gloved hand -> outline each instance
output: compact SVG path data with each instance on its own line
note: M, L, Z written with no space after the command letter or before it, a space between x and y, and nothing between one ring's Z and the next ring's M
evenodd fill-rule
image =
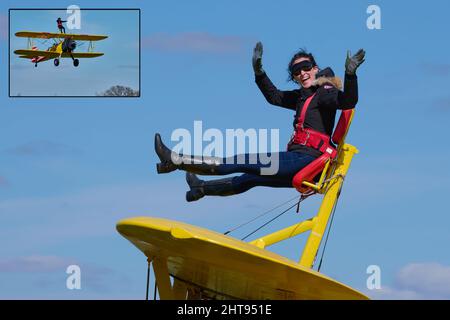
M252 61L254 71L255 75L261 75L265 72L262 67L262 61L263 47L261 42L258 42L255 47L254 49Z
M350 55L350 51L347 51L347 56L345 64L345 73L349 75L353 75L355 74L358 67L364 62L365 52L363 49L359 49L357 53L351 57Z

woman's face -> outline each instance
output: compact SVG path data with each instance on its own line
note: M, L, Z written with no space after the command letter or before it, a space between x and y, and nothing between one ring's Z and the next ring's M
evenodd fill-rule
M292 75L294 76L293 77L296 81L299 84L304 88L310 88L313 82L316 78L316 74L318 73L318 68L319 67L315 66L312 69L308 70L301 70ZM307 60L305 61L310 61L309 59L305 57L301 57L301 58L296 59L292 65L294 65L298 63Z

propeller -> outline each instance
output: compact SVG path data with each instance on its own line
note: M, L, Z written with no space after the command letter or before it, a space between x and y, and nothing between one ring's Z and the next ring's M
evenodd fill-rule
M63 52L69 52L74 51L77 45L75 41L69 38L68 38L63 41L62 48Z

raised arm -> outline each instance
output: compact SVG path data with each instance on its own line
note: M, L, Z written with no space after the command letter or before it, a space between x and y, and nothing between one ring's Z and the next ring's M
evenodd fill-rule
M358 101L358 86L356 72L357 68L364 62L365 52L362 48L354 55L350 57L350 51L347 52L347 56L345 64L344 92L339 92L338 97L338 102L339 106L343 109L350 109L355 107Z
M294 110L296 109L296 102L298 98L298 93L295 91L284 91L278 90L269 78L262 67L262 61L263 47L261 42L258 42L255 47L253 54L252 63L255 75L255 81L257 85L263 94L267 101L271 104Z
M348 52L345 66L345 70L344 87L343 91L336 88L336 86L330 89L324 89L323 93L321 96L321 104L325 106L337 109L351 109L355 107L358 101L358 83L356 73L356 69L364 62L364 58L365 54L364 50L360 49L352 58Z
M344 83L344 91L338 91L337 98L337 104L339 107L339 109L351 109L355 107L358 101L358 87L357 78L356 74L353 75L345 74Z

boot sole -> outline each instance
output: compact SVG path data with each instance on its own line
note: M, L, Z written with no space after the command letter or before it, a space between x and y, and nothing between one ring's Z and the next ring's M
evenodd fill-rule
M186 192L186 200L187 202L191 202L196 201L204 197L205 195L202 193L198 193L192 192L192 190Z
M166 163L157 163L156 168L157 168L157 172L158 174L167 173L177 170L176 169L175 167L171 168L169 167L171 166Z

